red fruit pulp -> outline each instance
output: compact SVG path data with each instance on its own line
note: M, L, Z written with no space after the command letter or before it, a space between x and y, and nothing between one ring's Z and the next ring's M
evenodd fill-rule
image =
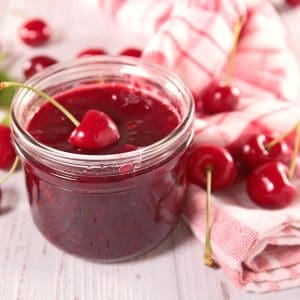
M124 259L145 252L159 243L175 228L182 212L185 186L184 166L185 152L181 150L166 161L141 171L126 173L133 168L130 164L120 167L120 173L113 176L88 176L84 174L79 177L65 178L47 167L33 160L26 160L24 166L31 207L34 220L41 232L53 243L67 252L86 257L107 261ZM129 89L124 85L102 85L95 84L72 89L54 97L80 120L87 110L94 109L104 112L114 120L120 132L120 139L114 144L102 149L92 150L80 149L69 143L67 139L74 127L54 106L48 103L43 104L30 121L27 127L28 132L43 144L63 151L87 154L111 154L134 150L154 143L173 131L179 123L179 118L175 112L159 100L139 90Z
M0 124L0 169L1 169L7 170L12 166L15 159L16 155L11 139L11 132L10 128L4 125Z
M285 165L279 162L275 161L271 161L260 166L253 171L248 178L247 183L247 191L249 196L253 202L262 207L274 209L283 208L287 206L295 199L297 192L296 188L287 177L288 169Z
M22 25L19 30L19 35L22 41L26 44L30 46L35 47L40 46L46 43L49 39L51 34L51 30L47 23L44 21L40 19L31 19Z

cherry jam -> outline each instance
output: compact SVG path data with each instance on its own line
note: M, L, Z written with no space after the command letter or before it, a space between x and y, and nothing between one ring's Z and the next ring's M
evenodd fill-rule
M83 62L75 62L69 66L64 64L59 71L59 65L32 79L31 85L39 88L43 81L61 73L73 71L80 80L76 81L51 85L43 89L69 110L80 120L88 109L98 109L109 115L118 126L121 138L114 144L100 150L83 150L75 147L68 142L68 137L74 126L52 105L31 94L20 90L14 101L13 108L13 131L15 144L21 158L24 170L31 211L36 226L49 241L66 252L87 258L109 262L127 259L143 253L157 245L173 231L179 221L183 208L186 184L185 171L186 150L190 143L193 133L193 106L192 99L182 83L177 77L157 67L146 65L133 59L104 57L85 59L84 64L98 68L90 72L96 76L100 74L110 75L99 83L90 78L83 84L83 75L76 71L82 67ZM129 64L134 67L134 74L124 73ZM142 76L138 76L136 70L147 70L148 74L141 72ZM113 66L114 74L110 72Z

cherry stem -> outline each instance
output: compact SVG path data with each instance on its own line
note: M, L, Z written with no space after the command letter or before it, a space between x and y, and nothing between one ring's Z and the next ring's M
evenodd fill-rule
M269 151L277 144L283 140L285 138L298 127L299 127L300 123L300 122L297 122L297 124L273 140L265 145L266 150Z
M214 267L215 263L212 257L211 236L211 230L210 217L211 211L210 213L211 203L211 197L212 177L212 167L213 166L209 165L206 168L206 225L205 246L205 252L204 257L205 265L209 267Z
M0 62L4 59L5 55L3 52L0 52Z
M7 181L12 174L13 174L17 167L19 162L19 158L20 157L16 156L15 160L7 174L2 178L0 178L0 185Z
M27 89L32 91L51 103L52 104L59 110L73 123L75 127L78 127L80 123L68 110L53 98L48 95L42 91L39 90L27 85L21 83L15 82L0 82L0 90L5 88L12 87L18 87Z
M294 174L296 169L297 161L300 145L300 124L298 124L296 128L296 135L294 143L293 156L292 160L290 164L288 175L289 179L291 180Z
M234 26L233 32L234 38L233 44L229 57L226 68L225 74L225 78L224 80L226 85L230 85L231 84L232 72L236 54L238 43L239 38L242 27L242 18L239 18L235 25Z

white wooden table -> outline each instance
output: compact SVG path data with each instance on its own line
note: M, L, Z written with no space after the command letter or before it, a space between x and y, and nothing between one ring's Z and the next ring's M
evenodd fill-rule
M153 252L134 261L109 265L92 263L63 253L45 241L32 223L22 173L18 171L4 187L3 204L12 208L0 216L0 300L51 300L56 299L71 300L139 300L171 300L184 299L189 300L250 299L288 299L293 300L300 299L300 288L262 295L250 294L240 291L229 282L221 270L211 270L204 267L202 256L203 249L199 242L193 237L185 225L181 224L175 233L165 242ZM142 38L136 34L126 34L126 39L122 37L119 29L109 25L100 15L96 0L0 0L0 43L9 48L12 56L10 68L16 76L20 77L20 69L25 59L33 54L48 54L61 60L70 59L80 50L88 46L107 45L110 51L116 51L123 46L138 46L143 43ZM30 49L19 42L16 31L21 22L33 16L39 16L48 21L54 29L55 38L46 48ZM300 31L299 27L300 9L294 10L279 9L291 32L291 36L300 55Z

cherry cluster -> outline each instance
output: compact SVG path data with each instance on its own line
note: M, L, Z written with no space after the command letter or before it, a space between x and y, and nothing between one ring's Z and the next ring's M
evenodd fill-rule
M296 188L291 181L295 171L297 156L298 158L298 128L295 143L296 149L292 150L281 136L277 139L269 135L261 134L250 137L249 139L241 149L240 158L244 165L250 172L247 181L247 192L252 201L261 206L267 208L283 208L287 206L295 199L297 192Z
M41 46L45 44L50 40L52 31L50 27L44 20L40 19L31 19L22 25L19 30L19 36L22 41L27 45L32 47L36 47ZM26 80L40 71L58 62L57 60L49 56L43 55L39 55L31 58L24 63L23 70L23 74ZM78 58L97 55L105 55L109 53L106 50L101 48L88 48L83 50L79 53L77 55ZM141 57L142 53L141 49L133 48L126 48L118 53L118 55L137 57Z
M203 187L207 185L207 171L212 172L212 189L222 189L227 187L233 183L237 174L237 162L243 169L248 171L247 186L247 191L250 198L257 204L266 208L283 208L292 202L296 195L296 189L290 181L295 170L296 161L299 145L298 139L300 134L297 128L297 136L295 140L295 146L293 158L291 158L293 152L284 141L286 134L279 138L275 139L269 135L261 134L251 136L238 151L236 159L234 160L228 150L212 145L202 145L193 150L190 155L187 169L190 180ZM240 93L239 89L231 84L232 75L239 39L240 39L244 20L240 18L236 21L233 31L233 41L232 46L225 69L224 79L219 82L214 82L205 90L202 93L194 94L197 112L208 115L237 110L236 109L239 103ZM290 164L289 171L286 165Z
M227 188L234 183L237 176L238 165L246 176L246 189L250 199L255 203L263 208L276 209L287 207L295 198L298 191L291 181L295 168L295 163L298 155L288 145L283 138L276 139L270 135L264 134L258 134L249 137L238 152L236 159L234 159L232 154L226 149L215 145L208 145L206 144L195 147L190 153L187 166L187 175L191 182L193 182L205 188L207 183L207 170L210 169L212 173L212 190L218 190Z
M210 222L211 192L228 188L234 183L240 170L241 175L246 175L246 190L250 199L256 204L267 209L279 209L284 208L290 204L295 200L297 193L297 188L292 182L292 178L294 174L300 146L300 123L292 129L296 130L296 134L293 151L283 139L294 130L290 130L276 139L272 136L267 134L257 134L249 137L235 156L231 154L229 150L219 146L211 144L203 144L195 147L190 151L187 162L187 176L190 181L206 189L206 223L205 264L210 267L216 266L212 257L212 253L210 237L211 226Z
M246 188L249 198L256 204L264 208L277 209L286 207L296 198L297 190L291 181L295 171L300 142L300 124L295 127L297 131L293 152L289 147L284 140L290 131L277 139L267 134L261 134L250 136L234 156L227 149L211 144L206 144L195 147L190 151L187 164L187 175L190 181L206 189L206 232L205 253L204 257L206 266L215 266L212 255L210 236L211 227L210 222L211 191L223 189L227 188L234 183L238 173L238 165L241 170L246 171ZM236 23L233 29L233 42L225 70L224 80L212 82L203 92L193 94L197 113L201 116L233 111L238 108L240 96L240 92L238 88L232 85L232 73L238 44L242 30L244 20L240 18Z

